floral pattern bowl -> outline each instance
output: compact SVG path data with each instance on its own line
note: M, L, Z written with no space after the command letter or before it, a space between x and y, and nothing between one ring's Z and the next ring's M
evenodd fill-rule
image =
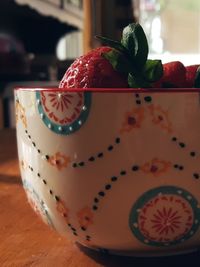
M187 252L198 248L200 244L200 103L199 89L85 89L31 88L16 88L15 93L16 127L17 131L18 152L22 181L30 204L42 220L61 234L90 248L114 254L156 256Z

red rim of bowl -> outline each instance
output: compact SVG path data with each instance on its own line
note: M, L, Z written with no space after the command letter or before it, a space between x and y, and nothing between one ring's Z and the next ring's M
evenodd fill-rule
M73 92L90 92L117 93L157 93L155 92L164 93L183 93L200 92L200 88L65 88L51 87L47 87L41 86L43 87L38 86L32 87L19 87L21 86L14 88L14 91L45 91L58 92L62 91Z

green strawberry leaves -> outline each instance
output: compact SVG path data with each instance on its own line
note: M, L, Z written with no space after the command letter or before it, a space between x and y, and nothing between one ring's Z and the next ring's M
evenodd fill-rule
M144 66L143 71L144 76L147 81L151 82L155 82L161 78L163 74L163 69L161 60L147 60Z
M148 82L146 81L145 80L141 75L137 74L137 75L134 73L129 73L128 76L128 81L129 87L134 88L146 88L150 87Z
M103 53L102 56L108 60L112 65L114 69L118 71L123 73L127 73L131 71L132 70L132 66L127 58L122 53L115 49L112 50L106 53Z
M155 82L161 78L163 74L163 69L162 64L160 60L147 60L142 70L140 71L134 70L134 71L129 73L128 76L128 83L130 87L134 88L141 87L145 88L152 87L151 84Z
M122 38L121 43L129 52L129 54L134 63L139 69L143 67L147 59L148 53L148 44L145 33L144 32L142 27L137 23L132 23L125 27L122 34Z
M114 48L119 51L123 53L127 53L127 51L125 47L118 41L113 40L102 36L96 36L96 38L100 40L107 45L113 48Z
M194 87L196 88L200 88L200 65L197 70L194 83Z
M139 23L133 23L125 27L123 31L122 36L121 42L115 41L104 37L98 36L96 37L99 39L105 44L109 46L115 48L111 51L102 55L112 64L114 69L120 72L127 74L127 77L129 86L133 88L138 87L152 87L152 83L158 81L162 77L163 73L163 68L161 60L148 60L148 52L149 52L147 39L143 29Z

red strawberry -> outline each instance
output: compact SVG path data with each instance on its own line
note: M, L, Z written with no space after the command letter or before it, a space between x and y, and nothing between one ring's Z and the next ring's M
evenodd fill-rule
M199 66L200 65L192 65L184 67L186 68L186 87L190 88L194 87L194 83L196 75L197 70Z
M185 87L186 85L186 71L185 67L181 62L177 61L172 61L174 62L171 62L163 64L163 75L161 79L153 85L158 88L162 87L167 88L178 88Z
M113 49L107 46L103 46L98 48L94 49L88 53L76 59L68 69L66 72L59 85L59 88L106 88L121 88L128 87L127 76L115 70L109 61L102 56L103 53L107 53Z

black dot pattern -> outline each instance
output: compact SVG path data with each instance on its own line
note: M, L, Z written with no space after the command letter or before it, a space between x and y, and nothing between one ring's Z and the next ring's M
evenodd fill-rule
M104 151L99 152L95 155L93 155L89 156L87 160L78 162L73 162L72 165L73 168L82 167L86 166L88 162L92 163L96 161L98 159L99 159L103 158L106 152L112 152L114 150L115 146L120 144L121 142L121 141L120 137L116 137L114 142L113 143L113 144L108 145L106 149L106 151L102 152Z
M72 165L73 168L82 167L83 167L89 162L94 162L99 158L103 158L105 152L98 152L97 154L89 157L88 160L84 161L77 162L73 162ZM50 156L46 154L43 154L40 148L37 148L36 143L34 142L29 134L27 129L25 129L25 132L28 136L32 143L33 147L35 147L36 148L38 153L41 154L42 158L48 161L50 158ZM113 144L108 146L107 149L108 152L110 152L115 149L115 145L117 145L121 143L121 139L120 137L116 137L114 142ZM125 171L121 171L121 176L126 175L126 173ZM137 94L136 98L140 97L139 96L139 94ZM135 171L137 171L137 167L135 167ZM114 177L112 181L115 181L115 179Z
M45 155L46 160L49 160L49 155Z
M99 201L99 200L96 196L94 199L95 204L96 203L100 202Z
M104 197L102 196L106 196L105 195L104 191L100 191L98 194L98 195Z
M95 211L99 208L95 205L93 205L92 209Z
M137 105L141 105L140 94L136 93L135 96L135 104Z
M135 98L135 103L138 107L139 106L144 103L142 102L144 101L146 103L151 103L152 101L152 97L150 96L144 96L142 100L141 98L141 94L137 93L134 94Z
M107 195L109 191L111 191L114 186L114 184L124 177L128 174L128 170L124 170L124 169L119 172L119 175L115 176L111 176L107 181L108 181L104 186L102 190L100 190L94 198L93 201L92 205L92 209L93 211L97 211L99 207L99 205L102 199ZM175 163L171 166L175 169L173 170L182 171L185 169L185 168L183 164ZM140 171L140 166L137 164L133 164L130 169L132 172L133 173ZM200 178L200 174L198 173L193 173L193 177L196 179L198 179Z
M111 176L111 181L114 182L118 180L118 177L114 176L112 178Z
M128 172L126 171L128 170L121 170L118 176L113 176L108 179L109 183L108 181L104 186L103 190L100 190L94 198L93 201L92 207L93 211L97 211L98 210L98 206L100 202L106 195L106 193L112 190L112 186L121 178L126 176ZM139 166L137 165L133 165L132 169L130 169L134 172L138 171L139 170Z
M25 133L30 141L31 141L33 147L36 149L37 153L41 155L43 159L48 161L50 157L49 155L42 153L41 149L37 147L36 143L35 142L32 138L27 129L25 129Z
M56 195L55 194L55 199L56 201L60 201L60 198Z
M106 190L110 190L111 188L111 184L106 184L105 187Z
M87 235L85 237L86 241L91 241L91 236Z
M181 170L180 171L184 170L184 166L179 164L174 164L174 168L177 170Z
M51 197L53 197L56 202L60 202L60 200L59 196L58 196L54 194L52 189L48 189L48 191ZM41 182L45 185L44 186L48 187L48 185L47 181L43 178L42 178L40 173L38 172L37 171L36 175L39 179L40 177ZM73 234L73 235L78 236L77 230L69 223L68 222L68 227L69 227ZM32 166L28 165L28 169L32 172L35 173L35 171ZM64 215L63 215L64 217L66 216ZM83 229L82 229L83 231L85 230Z
M179 145L181 148L185 148L186 145L184 144L186 143L180 142L179 141Z
M120 138L118 136L115 140L115 143L118 144L120 143Z
M97 157L100 158L102 158L104 156L103 152L99 152L101 153L98 153Z
M193 173L193 177L196 179L199 179L200 178L200 174L198 173Z
M196 156L196 152L195 151L191 151L190 154L191 157L195 157Z
M36 146L35 142L32 142L32 144L35 148Z
M78 234L76 228L75 228L70 224L72 223L68 223L67 225L70 230L72 231L73 235L78 236Z
M178 147L184 150L191 158L195 159L197 155L197 152L194 150L189 150L188 152L188 148L185 142L181 141L175 136L173 136L172 138L171 136L171 141L177 145L177 147ZM179 164L174 164L174 168L177 170L183 171L185 169L183 165ZM199 179L199 174L197 173L193 173L193 178L198 179Z
M111 145L109 146L108 147L108 151L112 151L113 150L113 146Z
M152 101L152 97L150 96L146 96L145 95L144 100L146 103L151 103Z
M104 197L111 191L115 183L127 175L130 171L135 173L140 170L140 166L136 164L131 166L131 170L126 170L122 169L117 176L112 176L108 178L106 182L101 189L93 199L92 206L92 210L96 212L99 208L99 204ZM98 159L103 158L105 154L113 151L117 145L121 143L121 137L116 137L113 143L107 146L104 151L101 151L95 154L90 156L87 160L78 162L72 162L72 168L83 167L90 162L94 162ZM186 151L190 157L194 158L199 154L193 150L188 150L187 144L175 136L171 136L171 141L179 148L184 150L181 151ZM32 138L27 129L26 128L25 132L27 136L30 140L34 148L36 148L37 152L43 156L43 159L49 160L50 156L46 154L42 153L41 149L37 147L35 142ZM144 100L147 103L151 103L153 97L145 96L142 100L140 97L141 94L135 94L135 101L136 105L141 105ZM173 166L174 170L178 171L182 171L186 168L182 164L174 163ZM76 228L69 223L67 225L75 236L79 235ZM60 201L60 198L56 195L54 193L51 189L48 189L49 194L58 202ZM48 187L47 181L41 177L40 173L37 173L37 176L46 187ZM200 173L196 172L191 174L194 179L200 179ZM78 228L85 232L88 229L83 226L81 226ZM92 238L87 234L85 238L88 242ZM32 173L34 170L31 166L27 166Z
M132 171L138 171L139 170L139 166L137 165L133 165L132 167Z
M176 143L180 148L185 148L186 146L186 145L183 141L179 141L177 137L174 136L171 138L172 142Z
M127 174L128 173L124 170L123 169L120 173L121 176L123 176Z

